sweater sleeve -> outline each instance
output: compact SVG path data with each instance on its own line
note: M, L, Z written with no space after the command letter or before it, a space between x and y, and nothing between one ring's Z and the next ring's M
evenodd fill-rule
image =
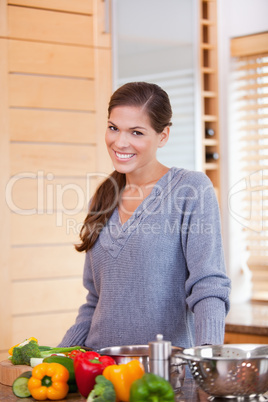
M195 322L195 345L210 344L222 344L224 340L225 320L226 315L229 310L230 281L226 274L225 267L222 242L219 209L218 204L212 184L208 178L202 173L196 173L187 188L188 196L187 194L184 207L182 233L183 248L188 268L188 277L185 284L186 294L186 301L190 310L194 312Z
M90 250L86 255L84 267L83 280L84 287L88 290L86 301L79 309L75 324L70 327L64 336L61 342L58 346L61 347L68 347L73 345L77 345L84 346L89 332L94 311L98 301L98 296L94 284L91 267L90 260Z

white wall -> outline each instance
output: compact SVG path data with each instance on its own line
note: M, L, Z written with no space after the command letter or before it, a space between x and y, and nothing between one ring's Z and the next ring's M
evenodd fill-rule
M243 36L253 34L260 32L268 31L268 0L219 0L219 3L223 3L224 7L228 7L229 11L229 37Z
M193 26L194 22L194 14L193 5L196 0L113 0L113 36L115 41L116 55L120 60L117 66L120 79L151 74L163 73L164 72L192 68L193 60L193 53L192 49L194 38Z
M222 220L226 260L228 272L233 282L233 290L232 292L234 301L242 301L249 297L250 290L247 283L247 279L245 275L241 275L241 266L237 262L237 256L239 256L239 251L237 244L233 237L236 231L236 224L230 214L228 208L228 193L232 183L232 172L228 170L229 162L228 158L232 150L232 143L230 121L230 110L229 110L231 58L230 53L230 39L234 37L248 35L268 31L268 0L218 0L218 35L219 57L219 91L220 95L219 104L220 121L221 143L221 151L222 175L221 179L222 187L222 198L223 222Z
M171 134L167 145L159 150L157 155L160 162L170 167L175 166L192 170L196 168L196 142L195 117L197 112L196 101L197 84L196 79L196 60L198 56L196 50L197 0L113 0L113 59L114 89L128 81L142 80L156 83L168 92L173 111Z

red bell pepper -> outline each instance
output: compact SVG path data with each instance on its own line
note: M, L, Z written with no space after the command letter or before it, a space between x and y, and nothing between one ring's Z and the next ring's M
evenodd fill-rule
M109 356L102 356L96 352L88 351L77 355L74 360L74 365L75 377L78 389L82 396L87 398L89 394L93 389L95 384L95 379L98 375L102 375L103 370L108 366L116 364L113 358Z

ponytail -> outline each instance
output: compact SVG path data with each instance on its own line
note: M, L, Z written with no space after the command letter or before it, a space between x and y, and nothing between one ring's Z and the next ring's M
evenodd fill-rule
M96 191L91 202L89 211L84 221L80 234L81 243L76 245L75 244L75 249L80 252L90 250L98 238L101 231L111 216L115 209L119 204L120 195L126 183L125 174L114 171L99 187Z

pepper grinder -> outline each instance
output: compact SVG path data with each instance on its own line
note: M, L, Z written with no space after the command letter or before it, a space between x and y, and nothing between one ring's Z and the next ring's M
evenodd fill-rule
M156 341L149 342L149 368L150 372L158 375L164 378L169 382L170 376L170 361L172 350L170 341L164 341L162 333L156 336Z

